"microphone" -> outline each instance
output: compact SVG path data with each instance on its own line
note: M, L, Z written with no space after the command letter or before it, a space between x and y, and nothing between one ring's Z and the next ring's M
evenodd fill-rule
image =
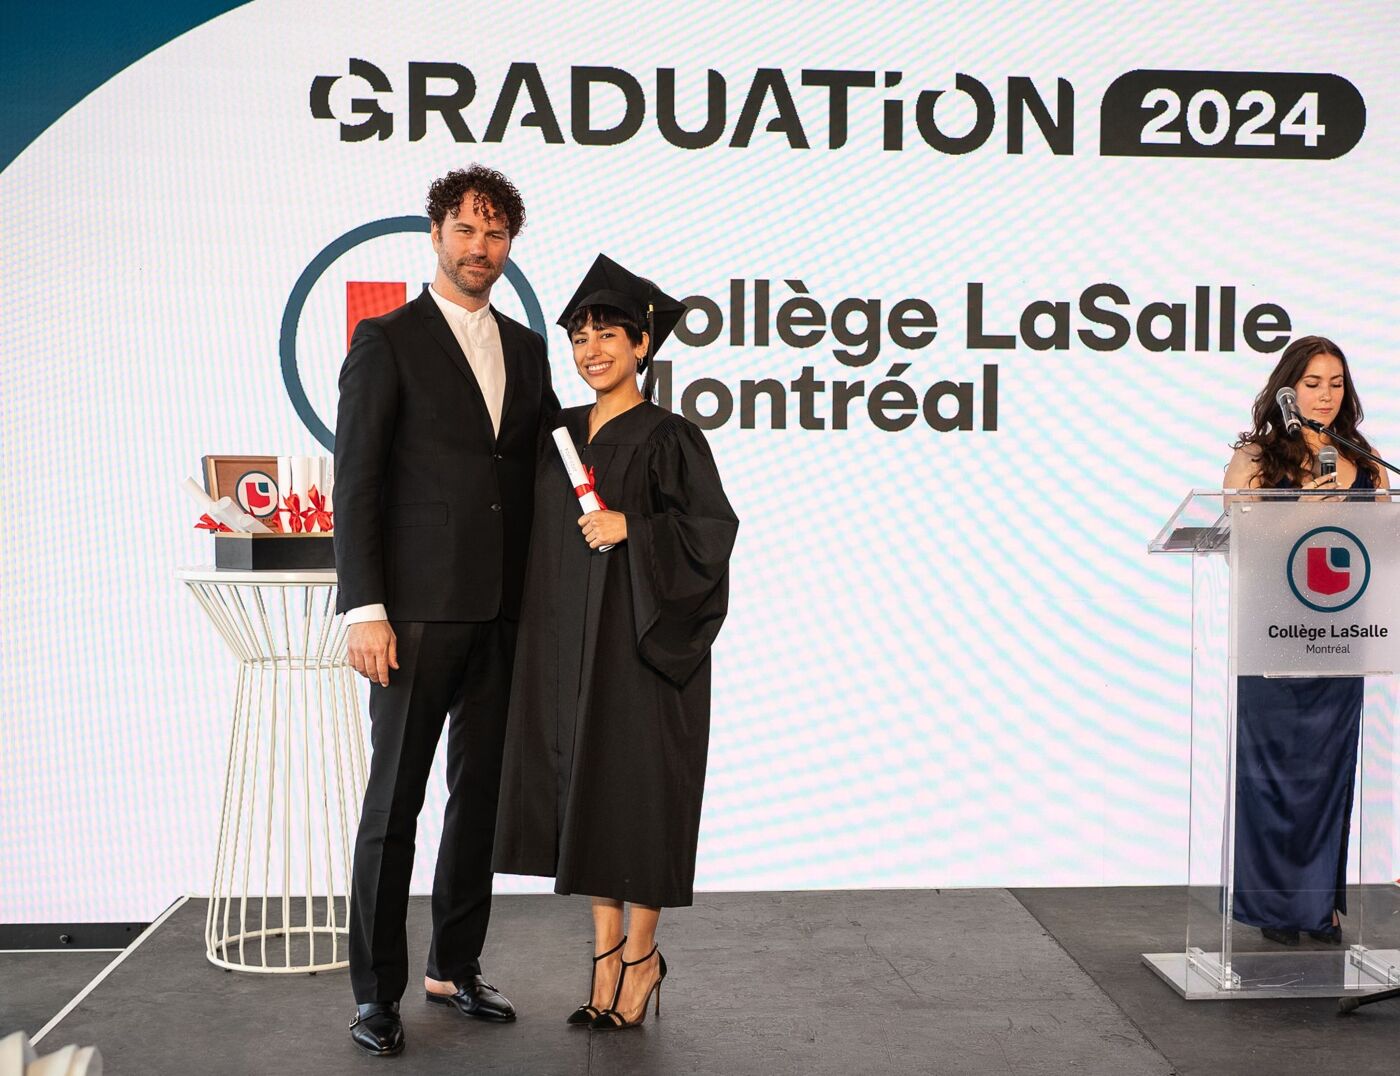
M1289 386L1284 386L1277 391L1275 399L1282 414L1286 434L1290 436L1297 435L1301 429L1301 423L1297 406L1297 399L1295 390Z
M1338 453L1336 447L1328 445L1320 448L1317 455L1319 467L1319 477L1336 474L1337 470Z

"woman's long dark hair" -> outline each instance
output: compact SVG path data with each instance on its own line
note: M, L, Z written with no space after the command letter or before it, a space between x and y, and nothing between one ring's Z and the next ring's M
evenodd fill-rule
M1371 447L1358 428L1364 414L1361 402L1355 389L1345 355L1333 341L1319 336L1306 336L1293 341L1284 351L1263 389L1254 402L1252 415L1253 429L1242 433L1232 448L1239 449L1254 445L1259 451L1259 480L1262 488L1274 488L1287 484L1299 485L1312 471L1312 454L1303 438L1286 434L1276 397L1279 388L1294 387L1301 380L1310 361L1319 354L1334 354L1342 364L1344 392L1342 401L1328 427L1371 452ZM1379 485L1377 466L1338 442L1336 447L1339 454L1370 474L1373 484Z

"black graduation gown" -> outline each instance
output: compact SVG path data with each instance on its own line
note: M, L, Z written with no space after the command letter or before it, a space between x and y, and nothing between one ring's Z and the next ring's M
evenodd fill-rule
M691 905L707 751L710 703L710 649L727 612L728 560L739 523L723 491L712 455L697 426L647 402L608 421L587 445L588 406L563 410L558 421L569 429L584 465L595 468L595 487L608 508L626 514L628 539L604 554L589 549L576 522L582 511L553 443L542 444L536 483L535 514L514 672L495 845L495 871L556 877L556 892L608 897L655 907Z

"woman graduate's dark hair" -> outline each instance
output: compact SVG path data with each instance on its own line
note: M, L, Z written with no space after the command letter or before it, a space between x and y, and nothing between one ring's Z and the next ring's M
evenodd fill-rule
M654 391L654 356L685 314L685 306L663 292L651 281L632 273L603 254L599 254L557 322L571 336L590 321L595 328L621 328L633 345L640 345L645 331L648 343L647 354L639 361L638 370L644 373L642 392L645 399L650 402Z
M623 331L632 345L636 346L642 343L644 334L651 336L645 324L640 322L632 315L620 308L605 304L596 303L578 307L568 318L564 327L570 338L590 322L595 329L614 328ZM652 367L649 350L648 355L639 361L638 368L646 373L643 391L644 397L650 402L652 391Z
M1301 380L1310 361L1319 354L1333 354L1342 362L1344 398L1328 428L1370 451L1371 446L1357 428L1365 414L1353 383L1348 362L1342 350L1330 339L1318 336L1306 336L1293 341L1284 351L1253 406L1251 430L1241 432L1239 439L1232 447L1239 450L1253 444L1258 449L1259 480L1262 488L1277 488L1284 483L1298 481L1310 464L1310 451L1302 437L1287 435L1276 398L1279 388L1294 386ZM1371 475L1374 484L1380 477L1376 466L1339 442L1336 447L1340 454Z

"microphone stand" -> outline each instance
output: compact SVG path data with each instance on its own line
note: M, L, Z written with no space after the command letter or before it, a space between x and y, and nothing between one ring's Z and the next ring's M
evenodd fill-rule
M1299 414L1298 418L1301 424L1342 444L1356 453L1400 476L1400 469L1378 456L1368 451L1352 441L1326 427L1318 421L1305 417Z
M1347 1015L1364 1005L1387 1000L1400 996L1400 988L1393 988L1365 995L1344 997L1339 999L1338 1016Z

